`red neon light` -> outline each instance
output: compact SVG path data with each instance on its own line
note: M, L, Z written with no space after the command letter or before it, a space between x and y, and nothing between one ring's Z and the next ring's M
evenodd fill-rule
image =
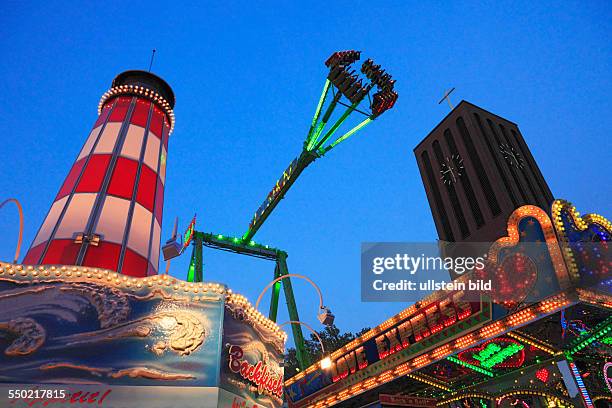
M259 393L268 393L276 396L282 399L283 391L282 375L272 371L268 365L259 360L256 364L250 364L247 360L243 359L244 353L241 347L234 345L230 345L229 352L229 367L232 372L239 373L242 378L256 385Z
M548 380L549 376L549 372L546 368L542 368L536 371L536 378L544 383L546 383Z
M378 351L379 359L383 359L406 348L411 344L418 342L427 337L437 333L449 326L472 315L472 304L461 300L462 292L457 292L448 298L421 308L421 311L409 318L399 325L388 330L375 338ZM408 339L414 338L412 342Z

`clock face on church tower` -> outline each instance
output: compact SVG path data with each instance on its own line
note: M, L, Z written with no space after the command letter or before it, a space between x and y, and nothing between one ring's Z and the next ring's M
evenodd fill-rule
M504 143L499 146L500 151L509 165L522 169L523 167L523 160L518 152L511 146Z
M457 180L464 174L464 169L463 160L459 154L454 155L446 158L444 162L440 163L440 167L441 179L445 184L449 185L457 182Z

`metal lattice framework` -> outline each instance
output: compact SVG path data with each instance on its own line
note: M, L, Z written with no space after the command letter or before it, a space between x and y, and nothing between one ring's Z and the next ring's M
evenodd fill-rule
M188 273L188 281L201 282L203 275L202 250L204 246L275 261L274 280L288 274L287 252L256 243L252 239L307 166L362 129L386 111L393 107L398 97L394 88L395 80L370 59L363 63L360 70L362 75L357 74L351 65L360 59L361 51L348 50L333 53L324 63L329 71L301 152L289 165L253 216L246 232L239 238L192 230L190 234L194 248ZM275 283L273 287L269 315L271 320L276 321L281 286L283 286L289 314L291 321L300 321L289 276ZM303 335L300 324L293 324L292 328L296 349L296 354L301 370L309 366L310 360L305 348ZM342 134L334 139L340 128L347 123L352 114L359 114L363 119L358 121ZM345 108L339 115L333 115L339 107ZM333 121L331 116L337 116Z

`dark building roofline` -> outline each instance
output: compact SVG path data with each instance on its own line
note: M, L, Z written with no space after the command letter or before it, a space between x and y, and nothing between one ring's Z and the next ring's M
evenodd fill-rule
M465 100L461 100L459 104L444 117L413 149L413 152L415 152L423 142L443 124L451 114L461 107L465 104L470 105L483 111L490 115L500 119L506 122L512 123L514 125L518 128L518 124L500 116L472 103Z

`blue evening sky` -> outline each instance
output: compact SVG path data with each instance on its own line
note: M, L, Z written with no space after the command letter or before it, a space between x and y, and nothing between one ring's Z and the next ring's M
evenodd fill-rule
M407 306L399 303L361 303L359 285L360 245L362 241L434 241L436 233L412 149L448 112L448 106L436 104L445 88L456 87L454 102L465 99L517 123L555 196L573 201L580 211L612 216L610 180L611 9L608 2L385 2L286 2L257 6L264 2L223 2L186 5L182 2L14 2L0 4L0 133L1 137L0 198L19 197L26 210L23 256L95 120L98 100L116 74L128 69L147 69L152 48L158 49L153 71L166 79L176 92L176 127L170 141L162 238L168 238L175 215L181 218L181 229L197 211L199 230L241 236L254 212L289 162L299 153L326 75L323 62L334 50L359 49L393 73L400 96L396 107L356 136L308 168L254 239L287 250L290 272L310 275L321 286L342 330L353 330L377 324ZM205 280L224 282L253 301L272 277L274 266L271 262L205 249ZM0 260L11 261L17 232L16 209L7 206L0 211ZM315 292L307 283L293 280L301 319L317 326ZM189 254L172 264L172 275L185 279ZM278 321L288 320L283 298Z

